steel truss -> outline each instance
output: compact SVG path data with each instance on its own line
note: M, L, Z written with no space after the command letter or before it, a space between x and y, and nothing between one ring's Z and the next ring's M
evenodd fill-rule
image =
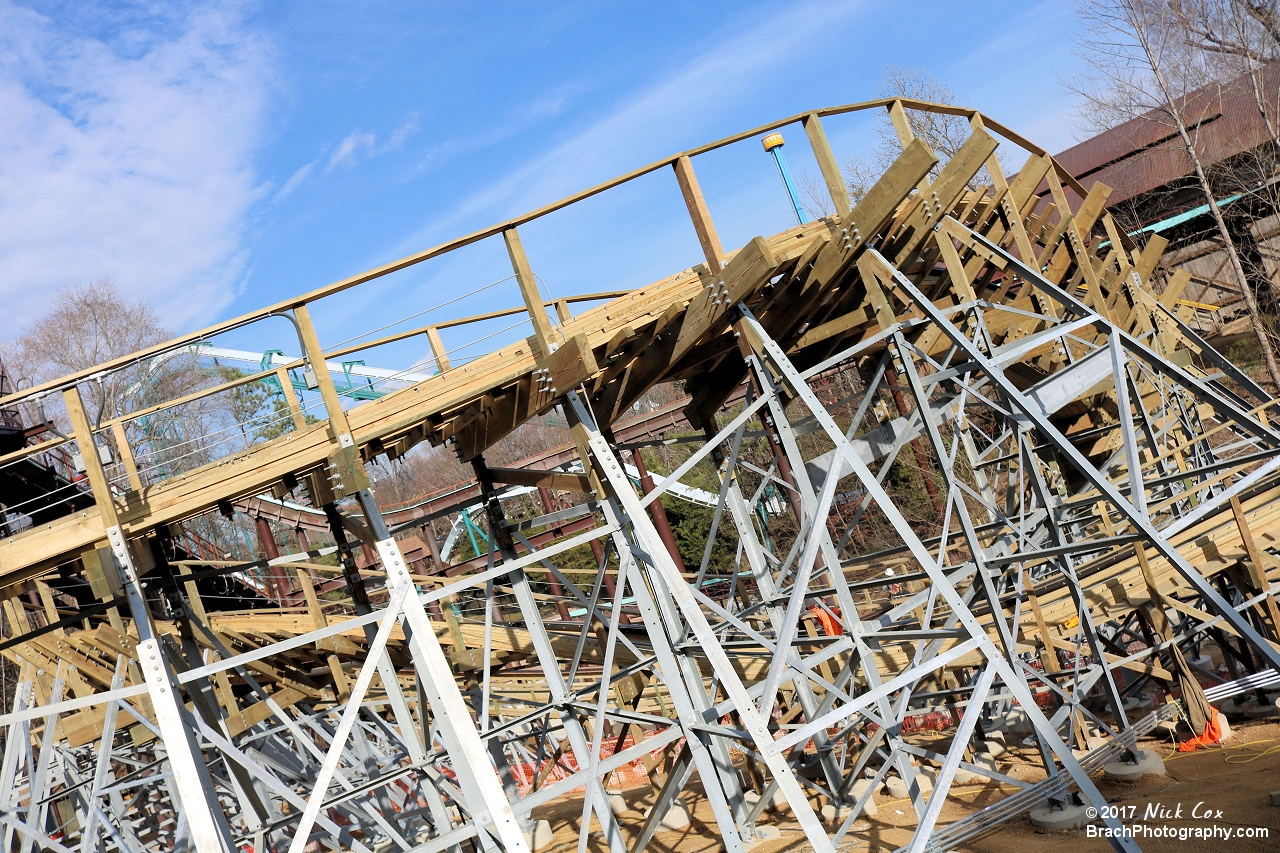
M3 768L5 850L273 849L527 850L535 809L584 786L579 850L598 832L614 853L640 852L696 772L728 850L744 850L760 837L762 812L779 791L816 851L842 845L880 782L894 773L907 785L919 822L911 850L925 850L956 772L1014 781L972 755L979 728L1012 706L1026 713L1049 775L1064 773L1090 804L1104 803L1074 753L1086 720L1126 751L1135 741L1117 671L1121 663L1106 642L1133 628L1102 622L1089 600L1088 576L1107 554L1137 545L1169 564L1205 618L1188 623L1150 587L1147 608L1163 616L1161 640L1146 655L1189 647L1218 624L1279 671L1280 658L1246 615L1186 560L1170 540L1274 470L1280 438L1223 388L1179 368L999 247L972 236L1040 295L1037 334L995 347L985 330L995 314L1018 309L977 299L939 308L874 249L866 251L866 280L920 313L801 372L743 304L733 326L751 376L747 402L679 468L641 496L579 393L566 396L598 487L596 501L569 514L595 514L594 528L518 556L524 525L510 523L481 462L491 532L488 568L427 591L417 586L369 491L357 494L385 576L384 607L249 653L232 653L189 601L178 607L179 638L148 633L119 655L112 691L68 700L62 666L43 697L33 667L25 668L8 726ZM688 472L710 461L721 484L713 522L737 536L740 571L731 578L685 573L650 517L653 507ZM323 647L354 627L370 633L367 656L344 702L282 706L253 679L254 666L287 648ZM497 623L487 607L479 666L460 685L426 608L468 591L492 597L496 584L513 591L518 609ZM1084 393L1114 395L1122 446L1097 467L1049 419ZM1071 668L1039 667L1025 612L1049 587L1067 590L1080 624ZM672 755L645 823L624 836L604 786L612 771L662 748ZM916 458L943 495L938 528L926 536L896 507L883 482L906 448L922 437L929 450ZM220 676L233 671L254 688L270 715L234 738L211 697ZM799 530L787 552L775 552L753 506L770 483L791 496ZM529 573L552 574L585 613L573 630L547 628ZM942 754L912 743L902 726L923 707L947 707L959 716L950 747ZM814 389L815 379L858 366L868 379L844 428ZM880 608L868 607L868 592L890 581L850 581L850 566L880 566L890 558L909 564L908 592ZM593 540L604 544L593 586L582 589L557 569L556 556ZM495 631L526 634L533 651L516 680L492 664ZM58 722L95 705L102 708L100 750L69 745ZM851 536L871 514L889 523L898 545L851 557ZM112 541L137 625L150 625L130 552L117 532ZM883 391L906 395L909 413L868 430L866 415ZM802 636L805 613L817 605L838 618L840 632ZM513 767L568 769L521 796ZM744 446L755 440L777 449L770 471L743 462ZM1059 361L1059 368L1031 386L1016 372L1034 358ZM121 688L131 657L146 673L145 686ZM851 519L832 515L837 494L858 499ZM412 667L407 678L387 653L392 636ZM950 275L962 275L957 246L949 244ZM1034 694L1053 696L1053 715L1044 713ZM824 822L813 806L820 800L835 808ZM921 761L941 763L926 782ZM602 580L616 570L611 596ZM1096 686L1106 703L1086 700Z
M779 821L794 821L816 852L853 844L877 789L891 777L907 791L918 827L908 850L942 849L941 809L957 778L988 779L1023 790L963 823L970 834L1039 803L1105 805L1088 772L1105 760L1125 760L1167 710L1134 714L1149 681L1193 695L1206 641L1249 670L1239 689L1260 691L1280 669L1280 613L1244 508L1275 494L1280 437L1263 416L1276 402L1153 299L1127 260L1106 275L1129 302L1122 322L1063 203L1058 233L1080 272L1064 286L1050 279L1018 223L1016 254L969 224L1022 221L997 207L1008 185L955 218L964 187L995 148L976 117L975 141L931 186L958 188L945 204L918 192L937 157L911 142L889 176L776 278L859 298L844 314L874 316L874 329L845 338L844 316L828 321L821 356L771 324L767 292L783 264L758 240L721 268L717 251L663 363L635 385L653 384L690 352L746 385L744 396L702 421L685 460L652 484L639 449L611 432L624 390L601 393L627 366L599 366L589 344L554 340L514 230L502 232L535 321L538 367L450 435L468 439L486 524L467 527L489 541L473 572L452 576L414 571L372 491L332 378L320 370L329 484L310 485L314 513L328 523L355 614L330 621L314 599L303 628L253 640L202 607L193 560L170 563L158 537L127 538L97 453L83 453L110 549L103 553L113 621L93 634L111 666L79 656L56 620L7 640L23 662L0 765L0 817L6 851L378 851L521 853L546 846L546 814L577 829L578 852L642 853L688 793L699 792L729 853L749 850ZM571 427L579 458L536 482L583 484L587 501L530 519L507 518L513 473L485 465L479 418L518 420L559 403ZM1047 780L1037 786L1012 778L984 751L985 735L1018 715L1026 720ZM689 493L714 496L710 533L697 565L676 547L662 500ZM1193 565L1189 547L1230 514L1249 558ZM655 790L642 819L620 808L609 780L640 764ZM596 348L606 355L658 345L667 325L656 317L643 335L628 327ZM934 710L951 715L947 747L914 737L911 720ZM292 315L310 365L325 359L303 304ZM63 392L76 436L94 435L74 384ZM897 478L906 471L923 492L920 512L908 511ZM583 367L569 387L554 387L555 355ZM791 517L775 531L761 505L780 493ZM727 540L736 551L732 570L713 569L713 550ZM596 570L576 575L565 566L590 547ZM147 576L166 578L163 601L147 598ZM459 621L455 602L478 602L479 616ZM320 554L262 560L273 571ZM854 269L859 288L840 288L836 271ZM693 186L686 158L675 163L684 187ZM373 558L362 571L353 554L366 546ZM103 692L79 675L91 666ZM1188 345L1210 368L1189 364Z

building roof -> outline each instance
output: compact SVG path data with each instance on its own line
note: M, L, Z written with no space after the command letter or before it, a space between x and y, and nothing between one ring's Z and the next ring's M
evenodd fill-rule
M1109 204L1113 205L1193 174L1193 168L1172 121L1161 111L1153 111L1091 138L1057 155L1057 159L1087 188L1099 181L1114 189ZM1229 82L1207 86L1186 96L1181 102L1201 158L1206 164L1219 162L1256 147L1271 138L1257 104L1249 75L1243 75ZM1269 103L1276 106L1280 85L1280 64L1278 60L1262 70L1262 87ZM1280 121L1280 113L1273 118Z

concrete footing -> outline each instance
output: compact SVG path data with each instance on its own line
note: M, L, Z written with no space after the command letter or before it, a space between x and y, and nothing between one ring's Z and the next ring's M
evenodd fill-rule
M1141 749L1135 751L1136 763L1114 762L1104 765L1104 775L1109 779L1116 781L1135 781L1146 775L1156 775L1163 776L1167 773L1164 762L1160 755L1151 750Z
M772 796L771 801L766 805L766 809L776 810L784 810L789 809L789 804L781 790L777 789ZM744 793L744 798L749 805L753 806L760 800L760 795L754 791L748 791Z
M778 827L768 824L759 824L754 827L755 837L749 840L743 838L743 844L744 850L750 850L756 846L764 842L775 841L782 837L781 831Z
M1074 829L1083 826L1089 822L1085 806L1070 805L1062 809L1056 809L1046 806L1031 810L1029 814L1030 819L1033 824L1042 828L1052 830Z
M536 853L551 846L554 840L554 836L550 822L544 819L536 821L531 828L523 833L530 850Z
M851 794L855 801L859 800L870 789L872 784L871 780L862 779L855 782L851 789ZM863 807L863 814L868 817L875 816L878 812L878 807L876 801L877 792L873 792L867 799ZM843 820L843 814L840 819Z
M894 799L905 799L910 796L909 788L906 782L897 775L886 777L886 788L890 797ZM933 781L927 773L922 772L922 768L917 768L916 779L922 794L928 794L933 789Z
M685 828L690 825L690 810L682 798L677 797L667 812L660 821L660 828L668 830L677 830ZM646 811L646 818L652 810Z

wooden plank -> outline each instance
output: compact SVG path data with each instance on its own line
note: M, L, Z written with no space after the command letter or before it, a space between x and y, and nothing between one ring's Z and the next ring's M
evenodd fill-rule
M930 185L927 194L923 194L915 208L896 234L886 243L882 253L901 269L932 234L932 227L945 215L950 213L967 188L967 184L993 154L997 146L997 141L984 131L975 130L943 169L937 180Z
M779 263L764 239L757 237L735 256L724 269L722 275L713 277L710 285L699 292L688 306L671 358L672 363L678 362L703 336L727 325L726 313L763 281L771 276Z
M534 338L539 348L538 352L544 356L548 353L551 340L551 323L546 313L532 269L518 233L514 227L503 231L504 240L516 279L534 330Z
M234 737L271 718L274 713L267 701L262 700L242 710L228 714L225 720L229 736ZM269 695L282 710L288 708L308 697L305 693L290 687L284 687Z
M810 113L801 121L831 199L837 216L843 218L853 208L844 179L817 113Z
M723 267L724 252L691 163L689 156L679 156L672 164L681 192L709 269L713 275L719 274Z
M588 478L582 474L530 469L490 468L489 471L495 482L521 486L542 487L566 491L585 492L590 491L590 483Z
M600 370L591 347L585 334L579 334L562 344L544 360L544 368L548 373L552 387L551 396L556 397L580 385L590 379Z
M447 353L439 334L438 328L434 326L427 328L425 333L437 367L438 372L442 373L450 369L450 364Z
M1089 233L1099 217L1103 212L1112 192L1111 188L1096 181L1090 188L1076 215L1071 216L1069 207L1060 207L1060 214L1063 218L1059 224L1060 230L1069 232L1073 230L1077 235ZM1056 284L1061 282L1062 277L1070 266L1073 255L1068 246L1059 244L1054 249L1049 260L1042 252L1040 263L1047 266L1044 273L1045 277ZM1062 192L1059 185L1058 194Z
M287 368L281 367L276 372L276 377L278 381L293 423L296 430L304 429L307 425L306 418L293 385Z
M132 451L127 439L123 423L117 422L112 425L112 433L121 462L125 470L128 483L134 492L140 493L143 487Z

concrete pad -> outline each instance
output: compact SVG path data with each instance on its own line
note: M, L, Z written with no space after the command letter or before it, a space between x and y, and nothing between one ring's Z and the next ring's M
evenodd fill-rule
M1004 715L1005 724L1002 728L1013 734L1027 735L1033 732L1034 728L1025 712L1019 709L1014 709Z
M858 780L852 785L851 793L856 802L871 788L871 780ZM863 807L863 815L870 817L875 816L878 812L878 807L876 801L876 797L879 791L875 791L867 799Z
M847 813L847 809L843 808L837 809L832 803L827 803L821 807L819 814L821 819L825 823L840 823L842 819Z
M985 768L994 771L998 770L995 760L995 756L988 752L984 752L976 754L972 763L977 766Z
M1058 811L1048 806L1030 810L1029 817L1034 825L1050 830L1074 829L1083 826L1089 822L1086 812L1086 807L1072 805Z
M754 827L755 837L749 840L743 838L743 850L749 850L762 843L768 841L774 841L780 839L782 836L781 830L776 826L769 824L759 824Z
M689 826L691 817L689 808L682 798L676 798L671 807L661 821L661 826L666 829L682 829Z
M1273 791L1269 794L1271 806L1280 806L1280 791Z
M1163 776L1167 774L1163 760L1160 755L1151 750L1142 749L1135 751L1136 763L1114 762L1104 765L1104 775L1109 779L1116 781L1135 781L1146 775L1154 775Z
M889 797L896 800L901 799L905 799L909 797L909 793L907 785L900 777L895 775L886 777L886 789Z
M905 799L910 797L909 789L907 783L899 777L895 775L886 778L886 786L889 796L895 799ZM916 779L922 793L927 795L933 788L932 779L917 770Z
M608 796L609 806L612 813L616 816L620 816L631 809L620 791L608 791Z
M554 836L549 820L537 820L531 829L523 833L530 850L536 853L551 846L554 840Z
M766 805L766 809L781 810L789 809L789 804L784 794L780 789L775 789L771 802ZM754 791L748 791L744 793L744 799L749 805L753 806L760 800L760 795Z
M1003 740L990 739L983 743L986 752L994 757L998 757L1008 752L1008 748Z
M686 803L682 798L676 797L670 808L660 821L660 828L668 830L679 830L687 827L690 822L690 812ZM646 819L652 810L651 808L646 813Z
M1255 701L1244 704L1243 713L1246 719L1254 720L1261 719L1265 719L1280 716L1280 706L1275 701L1268 703L1261 703Z

